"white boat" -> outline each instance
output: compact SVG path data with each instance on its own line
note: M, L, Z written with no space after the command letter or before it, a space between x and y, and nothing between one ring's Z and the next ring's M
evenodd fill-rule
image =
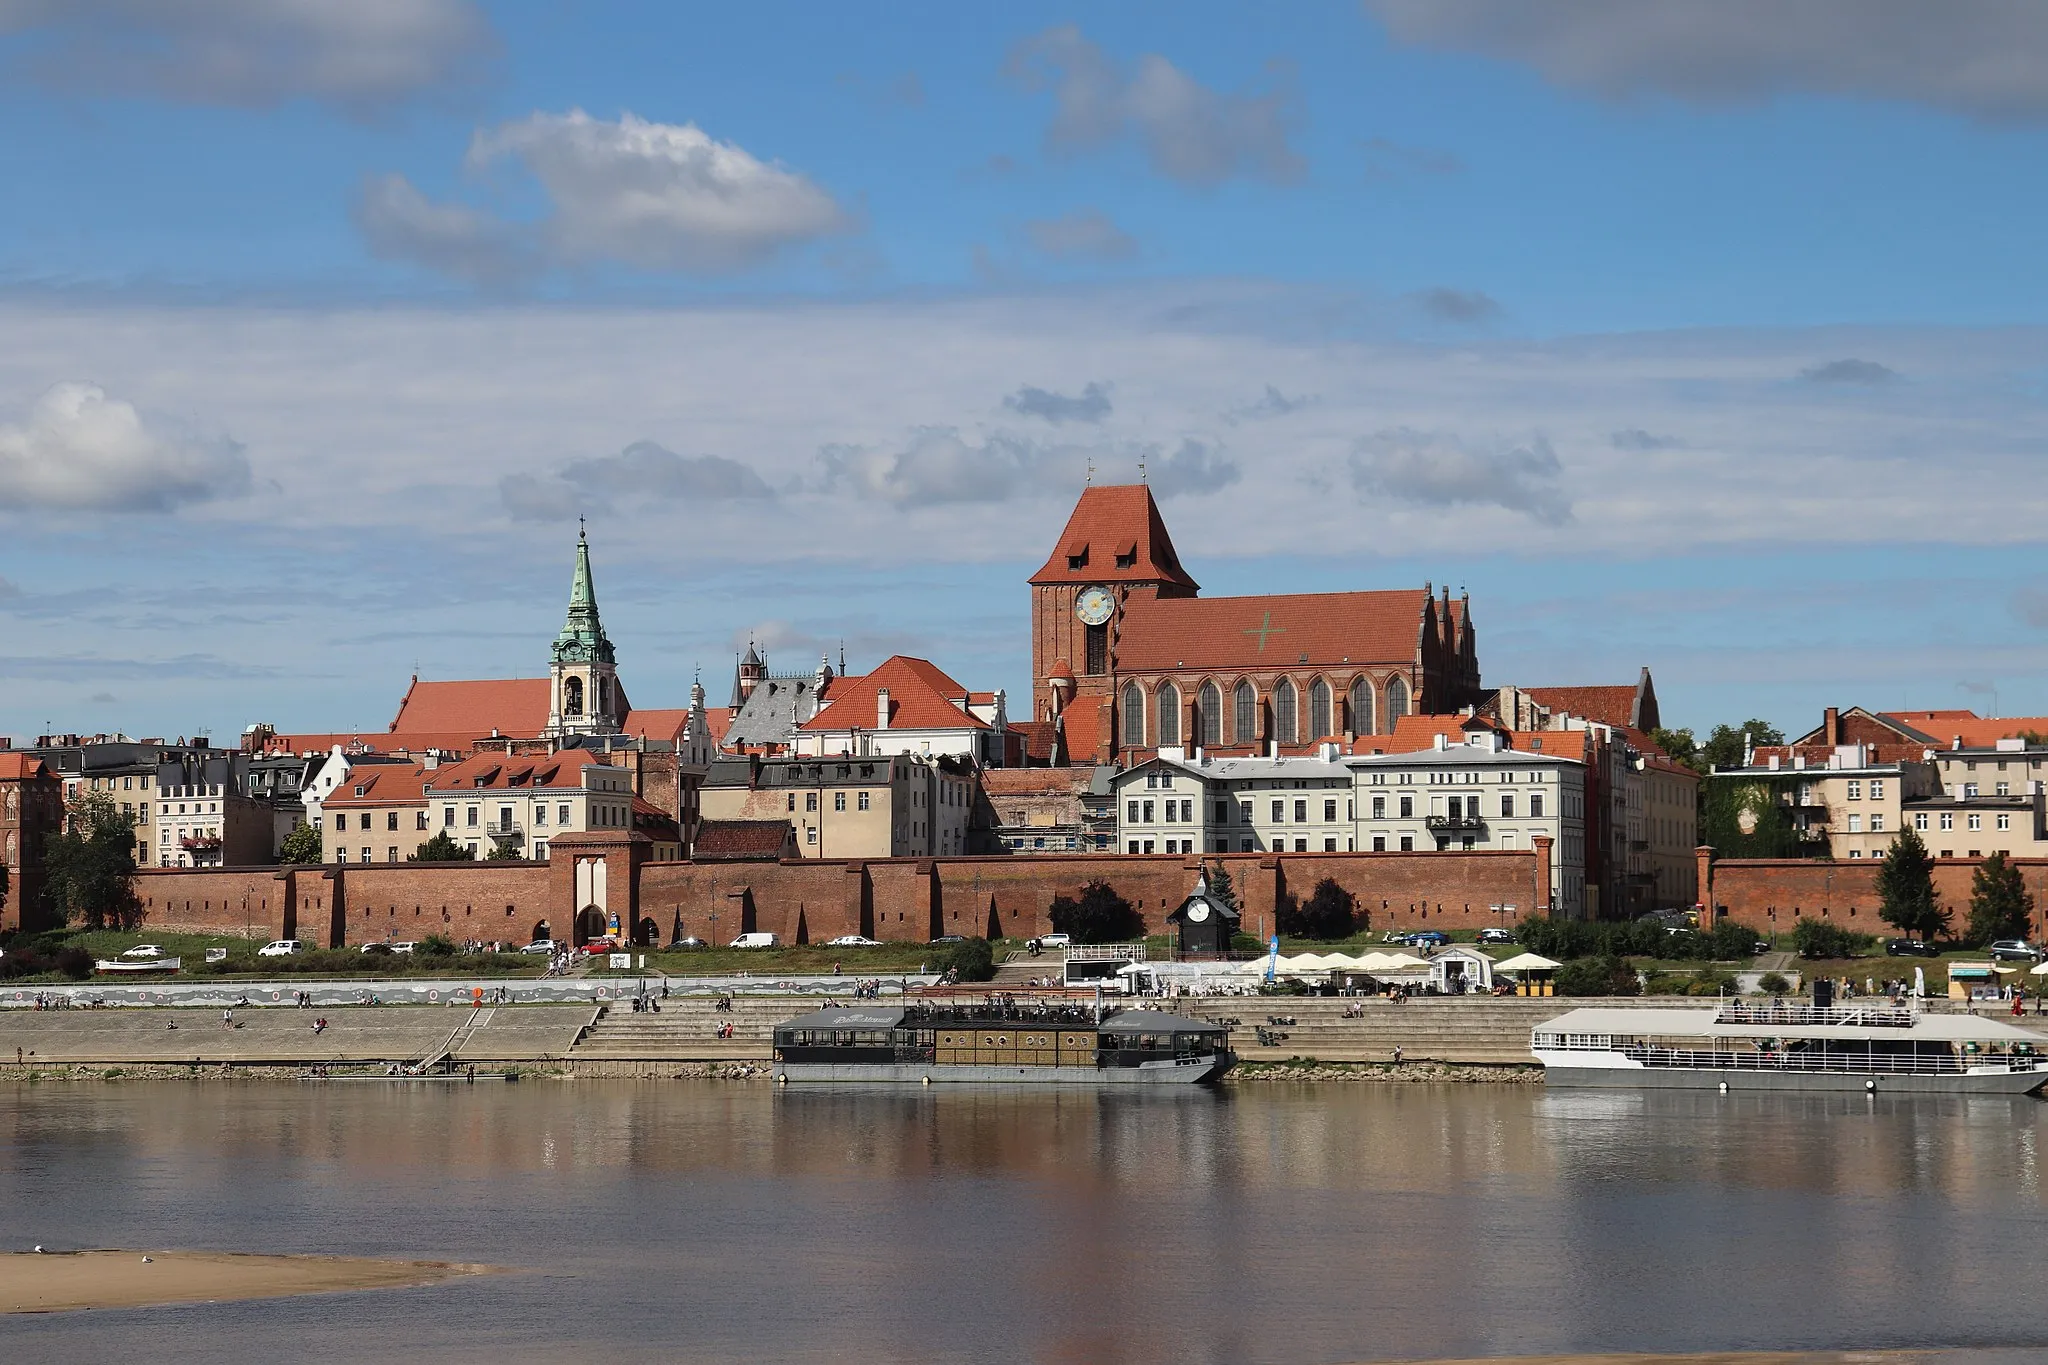
M125 955L119 958L95 960L96 971L104 973L126 975L177 972L181 966L181 959L177 957L162 957L132 958Z
M1073 1085L1096 1087L1196 1083L1218 1079L1235 1061L1224 1026L1188 1017L1142 1009L1116 1010L1100 1016L1091 1007L1066 1003L1023 1006L992 1000L984 1002L920 1002L897 1006L831 1007L791 1019L774 1029L774 1078L781 1082L875 1082Z
M1573 1010L1536 1026L1530 1046L1550 1085L1625 1088L1700 1088L2029 1094L2048 1082L2048 1038L2005 1022L1962 1014L1931 1014L1887 1003L1826 1008L1796 1002L1729 1001L1712 1008L1591 1007Z

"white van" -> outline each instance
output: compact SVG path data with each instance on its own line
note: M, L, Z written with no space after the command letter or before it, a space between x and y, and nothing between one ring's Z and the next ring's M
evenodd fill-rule
M751 932L741 934L731 942L731 947L745 949L780 947L779 936L771 932Z

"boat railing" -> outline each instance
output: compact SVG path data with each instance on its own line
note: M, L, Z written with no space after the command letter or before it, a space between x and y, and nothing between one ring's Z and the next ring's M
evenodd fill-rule
M1917 1010L1886 1004L1822 1007L1798 1003L1730 1001L1722 1006L1714 1021L1719 1024L1771 1025L1849 1025L1853 1026L1911 1028L1919 1017Z
M1679 1049L1628 1045L1618 1050L1626 1057L1646 1067L1714 1070L1956 1075L1975 1069L2038 1070L2048 1066L2048 1061L2032 1055L1936 1055L1836 1052L1802 1049L1788 1051Z
M1119 961L1135 963L1147 961L1147 945L1142 942L1116 944L1072 945L1065 949L1065 960L1069 962L1094 961Z

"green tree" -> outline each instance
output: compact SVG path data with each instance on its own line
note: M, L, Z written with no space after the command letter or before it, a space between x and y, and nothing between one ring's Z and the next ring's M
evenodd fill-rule
M1877 879L1881 919L1905 933L1931 940L1948 931L1948 917L1936 900L1932 878L1932 858L1915 830L1907 828L1892 840Z
M1640 993L1640 982L1635 970L1621 957L1610 955L1601 955L1570 960L1557 969L1553 980L1558 994L1570 996L1634 996Z
M1974 872L1967 934L1972 946L1982 946L1998 939L2023 938L2027 935L2034 906L2019 869L2010 863L2000 850L1987 857Z
M1697 749L1696 764L1703 771L1713 768L1727 769L1742 766L1747 737L1747 746L1779 745L1785 743L1785 735L1778 728L1759 719L1752 718L1739 726L1716 725L1707 738Z
M1665 754L1678 763L1696 770L1700 767L1699 758L1699 744L1690 728L1673 730L1660 727L1651 731L1649 737Z
M1104 880L1096 879L1083 886L1078 898L1063 896L1054 897L1049 909L1049 917L1055 931L1067 933L1080 945L1131 941L1142 935L1142 921L1133 907Z
M1316 884L1307 902L1299 907L1298 916L1303 936L1322 941L1332 941L1348 937L1357 929L1357 909L1355 897L1332 879L1326 877Z
M952 971L956 982L981 982L991 980L997 971L992 946L986 938L969 938L960 943L950 945L940 954L936 965L941 972Z
M416 851L407 857L409 861L426 863L472 861L475 855L464 844L457 842L445 829L435 833L433 837L419 845Z
M280 862L287 864L315 864L321 862L323 854L322 841L319 831L303 821L299 821L284 840L280 850Z
M55 909L68 921L77 921L93 931L108 928L131 929L142 921L142 909L134 890L134 820L121 812L110 794L86 791L68 802L65 830L47 837L44 846L47 892Z
M526 854L516 842L506 840L496 842L487 856L490 861L512 861L525 859Z
M1220 864L1204 872L1209 895L1220 904L1224 905L1242 921L1242 907L1237 895L1234 883L1226 867Z

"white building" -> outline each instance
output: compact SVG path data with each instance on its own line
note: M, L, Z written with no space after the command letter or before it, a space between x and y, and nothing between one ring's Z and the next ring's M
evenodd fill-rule
M1119 821L1118 846L1126 853L1160 853L1357 850L1352 775L1330 745L1322 758L1184 758L1184 751L1170 746L1112 779Z
M979 767L1001 767L1010 761L1013 747L1004 691L973 693L925 659L895 655L861 677L837 679L823 708L795 729L794 753L806 757L915 755L924 758L948 756L967 759ZM820 685L829 680L825 665L820 663Z

